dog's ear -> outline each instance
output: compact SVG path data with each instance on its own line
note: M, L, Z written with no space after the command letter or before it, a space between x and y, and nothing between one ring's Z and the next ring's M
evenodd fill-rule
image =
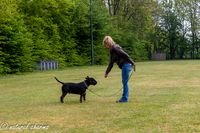
M89 79L89 76L88 76L84 79Z

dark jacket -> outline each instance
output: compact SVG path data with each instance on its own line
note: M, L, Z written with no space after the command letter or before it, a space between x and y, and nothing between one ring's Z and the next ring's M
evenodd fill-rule
M110 61L106 71L106 74L108 74L111 70L115 62L117 64L120 69L122 69L123 64L128 63L133 64L131 65L135 65L134 63L127 53L124 51L122 49L119 45L115 44L115 46L114 44L110 50Z

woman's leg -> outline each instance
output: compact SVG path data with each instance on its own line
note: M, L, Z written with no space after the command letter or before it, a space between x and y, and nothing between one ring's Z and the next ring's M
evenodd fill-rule
M129 77L130 72L132 68L131 64L124 64L122 67L122 76L123 90L122 98L119 100L124 101L128 101L129 91L128 83Z

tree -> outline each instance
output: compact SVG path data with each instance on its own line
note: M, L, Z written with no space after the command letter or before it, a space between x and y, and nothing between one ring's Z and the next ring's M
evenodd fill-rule
M76 50L76 46L75 39L74 41L73 37L75 34L75 28L73 18L73 14L74 4L70 1L62 0L56 1L58 0L36 0L32 1L28 0L22 0L20 8L22 13L26 15L24 17L26 24L31 32L33 33L34 49L33 53L35 62L36 61L43 60L58 60L60 65L63 66L67 65L67 66L79 64L81 59L79 55Z
M192 59L197 58L198 58L199 54L200 54L199 52L200 44L198 42L198 37L200 37L200 36L198 36L200 30L199 26L200 12L200 2L196 0L191 0L186 2L188 4L189 18L190 27L191 35L190 34L191 40L191 57Z
M33 68L33 63L31 51L32 51L32 42L31 37L32 37L31 33L28 32L22 17L17 10L17 1L13 0L9 1L4 0L0 2L0 7L2 10L0 19L0 39L1 37L0 44L0 50L1 58L0 65L3 65L3 70L0 71L2 73L13 73L27 71L31 71Z
M74 38L77 45L76 50L77 48L77 51L83 58L82 62L85 64L90 64L91 58L90 60L91 55L90 42L90 28L89 21L90 17L89 8L90 10L89 4L89 0L75 0L75 5L73 18L75 26L75 31ZM96 1L92 0L92 19L93 35L94 55L94 63L97 64L102 64L107 63L107 54L106 50L103 48L102 43L103 37L107 34L108 34L111 29L111 21L107 12L107 10L104 5L102 1Z
M176 58L185 58L189 57L188 54L189 52L191 58L197 58L199 53L198 35L199 29L198 27L199 23L198 19L200 18L199 15L199 8L198 8L200 4L198 1L192 0L193 1L187 0L175 0L177 1L171 0L161 0L160 3L160 7L162 7L163 11L163 15L160 17L159 22L159 26L168 32L167 35L165 45L165 52L169 52L169 56L171 59Z
M138 60L143 60L148 58L152 51L152 45L150 36L152 32L153 28L153 19L152 15L155 7L156 6L156 2L152 1L150 2L146 1L142 1L124 0L123 1L119 0L104 0L105 5L108 9L108 11L113 20L112 25L113 23L113 35L116 40L123 45L123 43L126 50L127 48L128 53Z

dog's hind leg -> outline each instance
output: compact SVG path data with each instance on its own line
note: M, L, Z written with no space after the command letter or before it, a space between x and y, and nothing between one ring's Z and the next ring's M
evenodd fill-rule
M62 94L60 98L60 102L63 103L65 102L63 100L67 93L62 93Z

